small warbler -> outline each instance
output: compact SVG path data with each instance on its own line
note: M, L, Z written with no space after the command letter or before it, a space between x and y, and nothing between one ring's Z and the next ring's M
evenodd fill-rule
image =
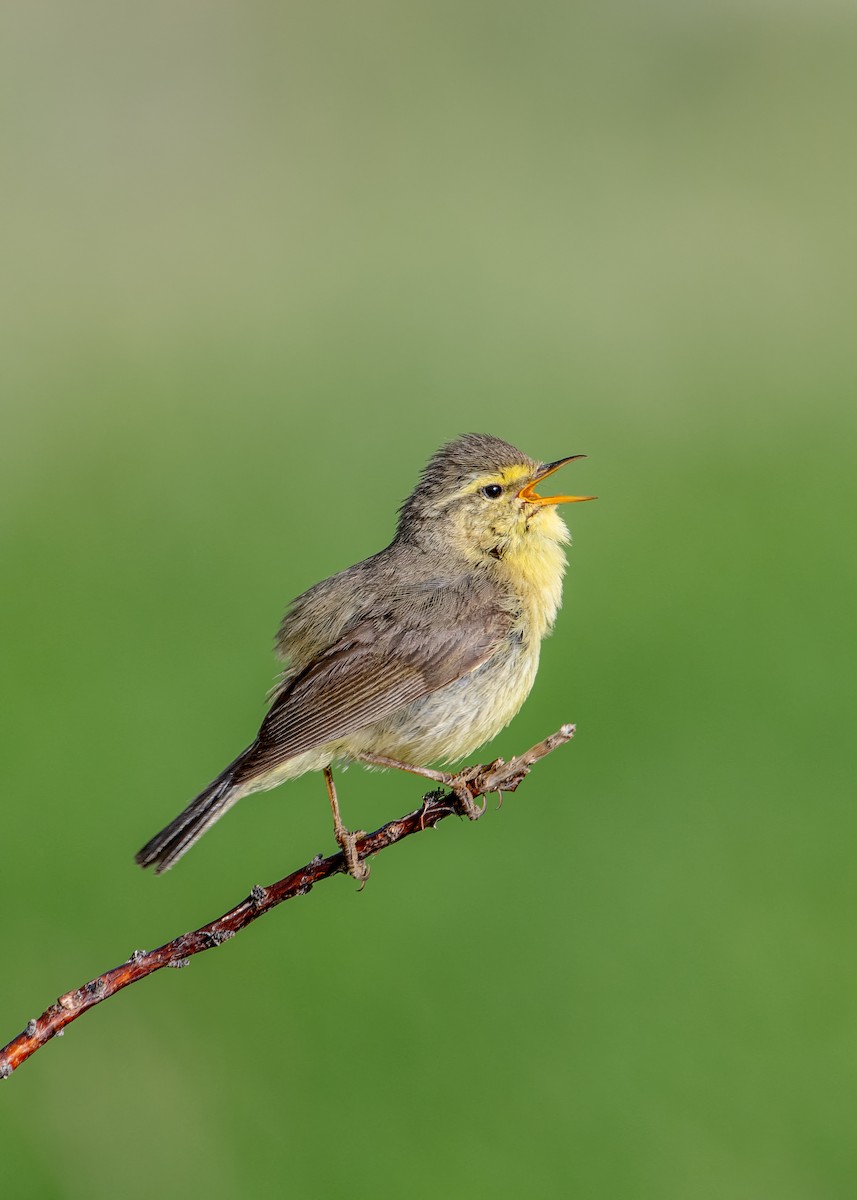
M535 487L578 454L548 463L537 462L504 441L488 435L467 434L443 446L429 461L418 483L402 507L395 536L388 548L307 590L292 603L280 626L276 647L286 666L257 737L188 807L139 851L135 861L160 873L170 867L240 798L318 769L324 771L337 839L351 874L362 880L369 873L354 849L357 835L345 829L340 816L330 765L352 762L403 769L453 786L456 777L428 769L430 762L456 762L496 735L515 716L532 688L538 665L541 639L551 630L559 607L569 531L556 510L557 504L592 499L586 496L539 496ZM470 794L455 789L469 816L480 815Z

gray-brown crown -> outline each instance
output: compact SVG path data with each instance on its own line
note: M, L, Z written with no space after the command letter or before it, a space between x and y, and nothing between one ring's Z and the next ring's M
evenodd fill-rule
M499 438L487 434L467 433L445 444L429 460L414 490L400 509L399 535L406 533L409 526L420 518L438 500L478 477L518 464L536 469L536 462L515 447Z

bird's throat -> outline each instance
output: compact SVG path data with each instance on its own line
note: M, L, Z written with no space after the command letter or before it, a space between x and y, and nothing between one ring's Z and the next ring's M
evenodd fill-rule
M550 631L562 602L562 582L567 563L562 543L531 529L524 537L510 540L493 566L494 572L513 593L521 606L522 633L540 639Z

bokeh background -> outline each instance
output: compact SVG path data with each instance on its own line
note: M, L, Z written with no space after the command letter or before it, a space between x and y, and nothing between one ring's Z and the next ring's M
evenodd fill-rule
M491 431L546 459L586 451L572 485L601 499L568 512L575 538L563 612L529 704L485 754L512 754L571 719L579 735L480 825L445 825L378 858L364 894L342 877L268 917L223 949L133 987L73 1026L2 1086L3 1188L16 1197L245 1196L791 1198L854 1196L857 1051L852 703L855 237L856 10L839 0L555 3L52 3L9 5L2 34L3 190L0 765L2 778L0 1042L68 987L207 919L333 844L320 777L245 801L165 878L139 872L131 855L254 734L275 669L270 640L288 598L388 541L398 505L434 447L463 430ZM370 828L416 805L417 782L351 770L341 785L346 820Z

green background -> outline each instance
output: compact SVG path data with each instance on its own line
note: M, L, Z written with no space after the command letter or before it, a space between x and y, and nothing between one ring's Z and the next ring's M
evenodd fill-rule
M269 644L286 601L316 580L383 546L424 459L443 441L467 429L494 433L545 459L586 451L565 482L601 499L566 512L575 534L564 607L529 704L484 755L511 755L571 719L579 734L479 825L450 822L377 858L366 892L337 877L189 967L141 982L68 1029L0 1088L3 1188L14 1197L505 1196L805 1198L854 1196L857 1053L852 699L855 227L856 12L835 0L698 3L155 3L25 3L6 9L0 92L3 113L2 464L0 479L2 825L0 1042L68 988L205 920L334 844L319 776L243 802L171 873L158 880L134 867L132 854L254 735L275 669ZM340 783L346 821L369 828L416 805L417 781L353 770Z

